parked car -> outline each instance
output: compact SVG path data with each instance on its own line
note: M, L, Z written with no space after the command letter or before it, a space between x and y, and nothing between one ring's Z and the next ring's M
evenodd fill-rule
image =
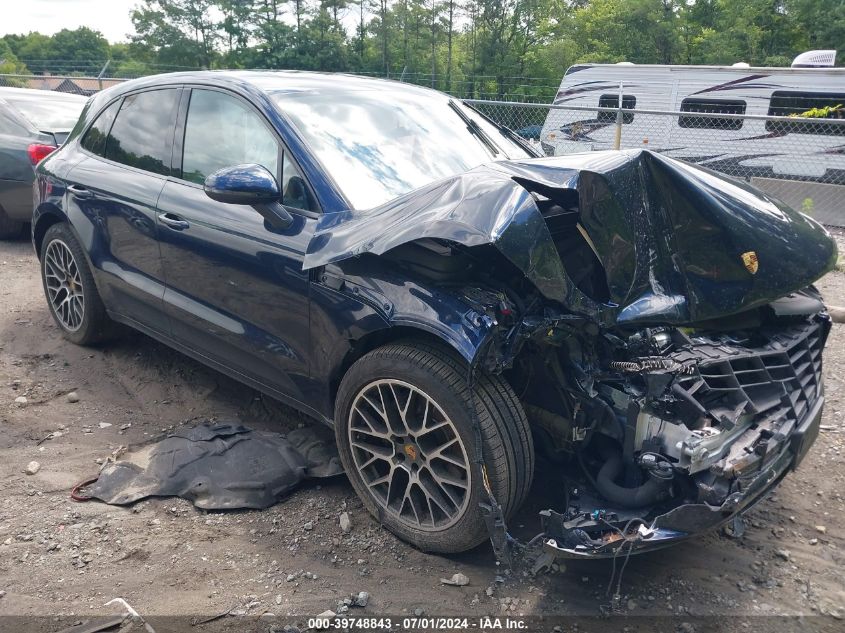
M81 96L47 91L18 88L0 88L0 240L19 236L25 223L31 220L33 207L32 186L34 175L33 168L38 162L62 143L77 121L87 99Z
M395 534L427 551L460 552L491 538L503 548L505 521L521 505L533 481L536 449L557 465L545 486L561 491L561 506L543 512L545 549L559 556L607 556L658 548L720 525L750 506L799 464L818 432L823 401L821 366L830 321L813 282L836 264L836 247L822 226L751 187L648 151L600 152L563 157L538 157L514 135L443 93L404 84L357 77L293 72L206 72L163 75L128 82L93 96L67 142L37 167L37 203L32 230L49 308L64 336L77 344L94 344L110 334L113 321L129 325L334 427L344 469L367 509Z

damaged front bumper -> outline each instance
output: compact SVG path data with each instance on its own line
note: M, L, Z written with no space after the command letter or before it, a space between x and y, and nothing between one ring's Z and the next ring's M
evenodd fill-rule
M781 439L781 451L774 454L759 470L745 478L737 479L738 489L719 506L702 503L692 503L679 506L655 517L649 522L635 518L628 522L634 529L618 528L619 521L612 522L604 517L604 511L597 510L592 513L568 520L562 515L553 511L544 511L541 515L544 530L543 547L546 552L557 558L604 558L645 552L660 549L720 527L750 508L779 483L789 471L797 467L818 435L825 398L821 394L790 435Z

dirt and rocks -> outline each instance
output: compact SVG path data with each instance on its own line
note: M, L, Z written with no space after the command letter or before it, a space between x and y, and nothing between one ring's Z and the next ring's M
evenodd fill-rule
M532 615L603 616L609 612L626 614L624 620L591 619L578 630L641 630L642 616L674 616L661 630L699 631L711 625L728 630L780 630L785 621L758 616L811 616L798 622L803 629L845 630L845 379L845 326L835 325L826 353L827 404L821 436L800 469L747 515L745 535L737 540L715 533L667 550L630 559L617 586L622 561L569 561L536 578L521 571L511 575L496 565L489 545L451 558L424 554L398 540L369 517L344 478L308 483L281 503L265 511L203 512L184 500L154 498L127 508L71 501L71 486L95 474L103 459L122 446L149 440L177 427L207 419L234 420L258 428L285 430L309 423L308 419L141 335L132 333L107 346L86 350L64 341L50 319L41 290L37 262L28 241L0 242L0 532L0 615L42 616L38 630L51 631L95 616L122 612L108 601L120 596L144 616L191 615L195 623L226 612L230 615L190 630L202 631L241 614L265 631L285 630L271 618L290 616L303 629L306 617L326 612L402 616L451 615L471 616ZM556 503L554 473L538 473L531 497L511 526L522 537L538 531L537 511ZM845 272L833 272L819 283L829 303L845 305Z

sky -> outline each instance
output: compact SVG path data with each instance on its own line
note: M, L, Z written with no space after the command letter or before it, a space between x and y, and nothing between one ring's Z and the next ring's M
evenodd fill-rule
M31 31L37 31L49 36L64 28L73 29L83 26L99 31L111 42L127 41L127 34L133 31L129 13L140 0L0 0L0 36L11 33L27 33Z

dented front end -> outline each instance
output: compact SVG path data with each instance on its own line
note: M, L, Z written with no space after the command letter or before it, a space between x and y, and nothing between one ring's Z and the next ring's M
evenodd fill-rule
M435 334L459 351L472 367L503 374L519 396L534 430L535 446L554 466L555 488L567 490L564 506L542 512L545 549L555 556L600 557L661 547L725 523L755 502L800 462L817 435L824 399L821 376L822 352L830 326L824 306L812 283L834 267L837 247L820 225L760 192L705 170L648 152L609 152L569 157L495 163L432 184L376 209L324 216L309 247L304 268L322 267L324 284L373 297L387 326L412 326Z
M802 460L818 433L823 404L822 351L831 325L817 294L809 289L738 318L705 327L656 327L634 332L624 339L609 334L604 361L599 360L591 373L593 398L583 405L592 409L581 425L572 426L569 445L560 445L563 469L569 473L568 486L574 491L567 508L542 513L547 551L562 557L599 557L658 548L723 524L754 503ZM567 349L565 362L583 363Z

